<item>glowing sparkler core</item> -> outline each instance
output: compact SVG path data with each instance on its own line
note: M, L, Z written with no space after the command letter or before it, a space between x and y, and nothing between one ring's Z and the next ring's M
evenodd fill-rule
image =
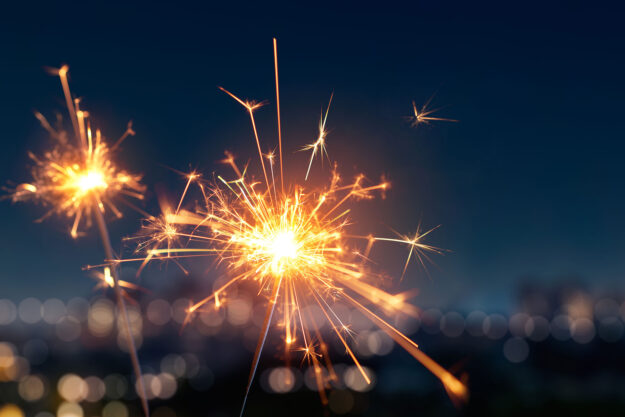
M304 212L308 207L304 194L298 193L296 199L289 199L281 206L284 211L278 214L244 219L252 227L238 227L234 230L224 223L225 218L218 215L212 216L218 233L214 238L220 240L229 236L228 242L234 256L241 256L235 263L242 268L246 268L250 263L256 265L255 271L258 275L258 279L263 280L269 275L275 278L283 277L288 278L295 278L319 272L319 268L327 262L325 252L337 250L330 247L335 239L314 221L314 214ZM268 202L251 195L251 200L258 205L256 210L264 210L264 204Z
M77 177L75 186L77 187L81 194L85 194L91 191L96 190L100 190L105 189L109 186L106 182L102 173L98 171L88 171L82 174Z
M175 237L177 233L177 232L176 228L170 224L166 224L165 223L163 232L165 236L169 239L171 239Z
M295 237L293 232L289 230L277 233L272 240L270 245L273 256L273 264L277 264L297 257L299 245L295 240ZM283 272L283 268L279 268L277 273Z
M110 287L114 287L114 280L111 275L110 268L111 267L105 267L104 270L104 283Z

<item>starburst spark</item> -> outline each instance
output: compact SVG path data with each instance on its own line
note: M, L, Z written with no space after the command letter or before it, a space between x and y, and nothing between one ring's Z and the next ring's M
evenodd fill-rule
M323 163L323 159L324 153L327 158L328 156L326 145L326 137L327 135L326 124L329 111L333 96L332 94L325 112L325 115L322 113L319 124L319 132L318 137L316 141L310 144L305 145L302 149L302 151L306 151L310 150L311 154L305 178L306 181L309 176L313 161L318 152L321 156L321 160Z
M74 219L69 232L73 238L78 237L81 223L83 219L89 228L95 209L103 212L110 211L117 217L123 217L115 201L120 200L133 207L136 206L118 197L129 197L142 200L145 188L141 183L141 175L132 174L118 167L114 160L115 152L127 137L134 134L131 122L124 133L111 147L98 129L92 131L88 112L80 109L80 99L72 99L67 80L68 67L64 66L56 71L61 80L69 114L76 135L69 134L64 128L60 119L57 127L53 127L41 113L34 113L53 141L53 147L39 156L29 151L29 157L34 163L31 172L33 181L18 185L12 192L11 197L14 202L30 200L35 200L50 208L40 221L54 214ZM70 140L70 136L75 136L75 140Z
M413 115L408 117L412 127L416 127L422 124L429 124L434 121L454 122L458 122L458 120L447 118L432 116L439 109L430 109L428 108L433 96L419 109L417 106L415 101L412 102L413 111Z
M299 355L312 366L322 402L328 402L325 391L337 377L330 360L328 346L321 327L310 315L309 306L316 305L334 335L339 341L366 381L370 383L370 377L352 349L352 332L346 319L337 312L336 306L344 302L360 311L441 380L452 399L464 399L468 394L464 384L422 352L417 344L391 325L380 314L391 317L404 313L418 318L419 310L407 301L411 293L392 294L378 287L384 275L375 271L371 253L375 242L394 242L406 246L409 252L404 271L412 257L422 260L426 252L441 252L438 248L424 243L423 238L430 232L418 233L413 236L381 237L356 235L351 232L353 226L348 216L354 202L375 197L389 188L389 182L368 183L363 175L359 175L351 182L343 182L335 163L328 184L319 188L303 186L293 179L293 175L283 170L280 156L279 182L275 179L273 158L263 154L254 116L259 104L244 100L227 90L219 88L245 108L249 116L263 176L258 179L237 165L231 153L222 161L230 166L236 175L228 180L219 175L212 181L193 180L203 192L199 208L190 211L183 209L167 216L167 221L177 227L176 235L187 240L177 247L148 247L163 234L161 230L147 237L141 257L123 260L128 262L175 258L214 257L227 277L210 295L189 307L187 321L197 313L223 307L227 303L232 289L247 282L257 285L259 296L268 298L268 302L247 385L243 409L272 323L281 331L287 365L293 356ZM312 154L307 176L314 157L325 152L327 109L321 118L319 140L308 147ZM270 176L266 171L265 159L269 160Z

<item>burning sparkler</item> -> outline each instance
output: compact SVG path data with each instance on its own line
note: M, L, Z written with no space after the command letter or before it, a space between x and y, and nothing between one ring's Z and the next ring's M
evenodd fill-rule
M75 239L81 234L79 230L82 220L88 228L95 219L104 247L107 260L113 260L114 256L104 215L108 210L119 218L123 216L116 203L120 201L144 213L131 203L121 197L125 196L142 200L145 188L140 182L142 176L129 173L119 168L113 160L115 152L127 137L135 134L130 123L122 136L110 147L99 129L92 131L88 112L80 109L80 99L72 99L68 81L68 65L54 71L60 78L72 126L74 138L64 128L60 118L57 127L53 127L40 112L35 114L54 142L52 149L39 156L29 152L30 158L35 162L32 171L33 182L18 185L10 194L14 202L34 200L50 208L38 222L54 214L73 218L70 234ZM130 284L118 279L117 265L106 266L103 275L95 277L102 280L102 285L113 287L115 291L118 305L124 321L133 368L139 384L142 404L146 417L149 413L141 371L124 300L124 292L121 287Z
M175 212L168 211L164 214L166 221L138 248L145 251L142 257L125 261L141 261L214 255L227 272L228 280L210 295L188 308L189 318L197 312L220 307L228 302L228 294L232 287L245 282L257 283L260 294L269 298L247 385L242 413L255 376L260 357L273 321L283 330L284 349L287 359L293 355L301 355L312 367L323 403L327 401L325 391L330 381L337 379L329 358L328 347L315 320L307 320L308 305L317 305L332 330L368 383L370 378L351 349L349 324L332 308L338 303L346 303L359 310L442 381L449 394L455 398L466 398L467 390L464 384L422 352L417 344L391 325L373 310L379 310L389 316L401 313L418 316L418 309L407 302L408 294L391 294L375 286L381 277L372 270L370 255L375 242L394 242L407 246L409 254L406 265L414 257L424 260L425 252L441 252L436 248L425 243L423 239L429 232L417 233L413 236L392 238L354 235L350 233L349 204L355 201L373 198L376 192L384 192L390 185L385 181L369 185L361 174L351 183L342 182L335 165L329 183L318 190L290 180L293 176L284 174L282 159L282 134L278 123L279 170L274 165L274 157L263 154L254 115L260 105L255 102L243 100L228 90L219 88L244 107L249 116L263 175L258 181L237 165L231 154L223 161L232 168L236 176L232 181L219 176L211 183L189 176L183 199L192 181L200 187L203 199L200 210L188 211L181 208L182 198ZM312 151L305 180L309 175L314 158L325 153L327 110L321 116L318 139L304 148ZM172 226L170 235L185 238L185 245L160 247L167 235L167 224ZM280 116L276 42L274 38L274 57L278 122Z

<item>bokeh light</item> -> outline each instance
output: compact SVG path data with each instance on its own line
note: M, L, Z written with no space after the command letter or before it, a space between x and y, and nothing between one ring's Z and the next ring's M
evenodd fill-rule
M128 408L121 402L117 401L113 401L106 404L102 410L102 417L128 417L129 415Z
M586 344L590 342L595 336L595 327L592 321L587 318L582 317L574 320L571 329L572 336L573 340L580 344Z
M529 346L525 339L518 337L512 337L505 342L503 347L503 351L504 355L510 362L514 363L518 363L524 361L528 357L529 353Z
M271 370L269 374L268 382L270 387L273 392L282 394L286 393L290 391L294 388L296 382L295 375L292 370L286 367L279 367Z
M42 314L44 322L51 324L56 324L67 312L65 304L60 300L55 298L51 298L43 302L42 307Z
M25 416L23 411L17 405L13 404L7 404L3 405L0 405L0 417L23 417Z
M39 322L42 318L42 306L41 302L37 298L30 297L21 301L18 308L18 312L20 319L25 323L29 324L33 324Z
M75 317L71 316L65 316L60 318L56 324L55 329L56 334L59 339L65 342L72 342L79 338L82 332L82 327L80 322Z
M370 391L375 385L376 381L375 377L375 373L369 368L363 366L363 370L368 377L370 378L371 382L369 383L365 380L360 370L355 366L351 366L346 369L343 377L346 385L350 388L355 391L362 392Z
M106 337L113 329L115 317L114 312L114 307L113 303L105 299L100 299L93 304L89 310L88 315L88 326L90 333L97 337Z
M161 299L157 299L149 302L146 312L146 316L149 321L155 325L162 326L168 323L171 319L172 312L170 304L165 300Z
M39 376L35 375L29 375L24 378L19 382L18 389L19 395L26 401L30 402L34 402L40 400L44 396L45 392L45 384L43 378Z
M106 392L106 388L105 384L101 379L96 376L90 376L83 379L87 387L87 394L85 400L89 402L97 402L101 400L104 396Z
M444 335L448 337L459 337L463 332L465 328L465 321L461 314L452 311L447 313L443 315L440 322L441 330Z
M71 403L76 403L85 399L88 394L88 387L84 380L78 375L69 373L62 376L59 380L57 385L57 389L60 395L66 400Z
M14 322L17 317L17 309L15 305L11 300L5 299L0 299L0 325L8 325Z
M124 376L117 374L110 374L104 378L105 392L107 397L114 400L119 399L125 396L128 390L128 382Z
M84 417L84 411L80 405L72 402L64 402L60 404L57 410L57 417Z
M493 339L499 339L503 337L507 332L507 328L508 322L504 316L500 314L491 314L486 317L483 322L483 332L488 338Z

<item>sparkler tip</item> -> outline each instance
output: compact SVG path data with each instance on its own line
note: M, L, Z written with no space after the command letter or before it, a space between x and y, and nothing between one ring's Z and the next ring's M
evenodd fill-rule
M37 188L35 185L28 183L22 183L16 187L16 192L22 192L35 193L37 192Z
M137 133L133 130L133 122L134 121L130 120L127 125L127 130L126 130L128 134L133 136Z
M69 70L69 66L67 64L63 64L58 68L50 66L45 66L43 67L44 71L50 75L63 77L67 74Z
M468 400L469 393L466 385L460 381L460 380L450 373L446 372L441 378L441 382L443 383L446 390L450 396L454 400L459 400L464 401Z

